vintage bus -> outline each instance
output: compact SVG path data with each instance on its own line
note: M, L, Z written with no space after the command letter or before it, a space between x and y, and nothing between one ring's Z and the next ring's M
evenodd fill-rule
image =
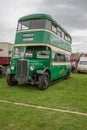
M65 32L64 28L59 25L50 15L44 14L31 14L33 15L28 15L20 18L18 21L17 31L16 34L14 47L13 54L11 59L10 68L8 69L7 76L7 81L8 85L13 86L11 85L16 85L19 83L26 83L28 82L32 84L38 84L38 88L42 90L46 89L49 85L50 82L61 78L64 77L68 78L70 75L70 60L71 48L71 44L72 40L70 35L66 30Z

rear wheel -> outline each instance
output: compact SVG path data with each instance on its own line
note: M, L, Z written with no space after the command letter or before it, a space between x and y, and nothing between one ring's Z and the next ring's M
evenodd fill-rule
M69 69L66 76L66 79L69 79L70 77L70 75L71 73Z
M15 75L9 74L7 77L7 81L8 85L13 86L17 85L18 83L15 79Z
M46 72L42 75L39 75L38 82L38 88L41 90L47 89L49 85L50 77L48 72Z

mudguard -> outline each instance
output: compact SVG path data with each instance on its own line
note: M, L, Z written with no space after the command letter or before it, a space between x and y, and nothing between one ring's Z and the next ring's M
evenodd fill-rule
M42 75L46 72L44 71L49 71L49 72L51 71L47 68L43 69L45 70L37 70L37 74L40 74Z

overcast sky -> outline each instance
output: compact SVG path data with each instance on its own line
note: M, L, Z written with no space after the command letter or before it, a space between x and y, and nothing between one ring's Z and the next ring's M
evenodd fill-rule
M0 42L7 42L14 43L15 37L16 28L18 19L23 16L35 13L46 13L52 16L59 24L63 26L63 28L69 32L71 34L72 38L72 52L87 52L87 0L0 0Z

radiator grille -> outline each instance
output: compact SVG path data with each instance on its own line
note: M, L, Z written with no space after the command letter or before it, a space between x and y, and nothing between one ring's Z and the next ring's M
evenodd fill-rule
M19 82L26 82L28 78L28 60L23 60L25 59L21 60L19 60L17 61L17 65L16 69L17 67L16 72L16 77Z

